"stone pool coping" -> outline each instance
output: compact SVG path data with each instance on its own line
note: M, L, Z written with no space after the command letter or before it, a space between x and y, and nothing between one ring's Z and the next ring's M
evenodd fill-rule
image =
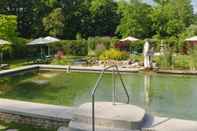
M54 105L44 104L28 102L21 101L17 100L1 99L0 100L0 120L5 122L8 123L13 122L22 124L26 124L38 127L49 129L56 129L62 126L66 126L67 127L73 116L73 107L60 106Z
M51 65L38 64L34 65L24 66L21 67L5 70L0 71L0 77L5 76L13 75L17 75L18 73L31 72L37 70L58 70L62 71L81 72L100 72L106 67L102 66L88 66L90 67L84 66L76 66L58 65ZM152 71L161 74L169 74L186 75L197 75L197 71L185 70L177 70L159 69L155 69ZM119 67L119 71L123 73L137 73L141 71L144 71L144 68L123 68ZM113 71L109 69L108 72L109 72Z
M25 124L31 124L35 126L37 126L44 127L49 129L53 128L57 128L63 126L68 127L68 123L73 119L73 114L74 108L72 107L61 106L45 104L36 103L20 101L18 100L0 99L0 120L12 122L15 122ZM142 124L141 129L135 131L196 131L197 129L197 121L185 120L178 119L172 118L168 118L153 116L149 116L145 117ZM102 130L105 131L107 130Z
M30 72L34 70L39 69L39 66L37 65L31 65L29 66L25 66L12 69L4 70L0 71L0 75L1 77L4 76L11 75L15 75L21 72L29 72L30 70Z
M88 67L78 66L72 66L56 65L28 65L30 66L25 66L12 69L11 69L0 71L0 77L5 76L13 75L17 75L19 73L29 72L37 70L59 70L63 71L80 72L98 72L102 71L105 67L97 66ZM144 69L140 68L119 68L120 73L121 72L130 73L136 73ZM108 72L109 72L113 70L108 70Z
M45 104L35 103L31 102L27 102L16 100L4 99L0 99L0 112L2 113L6 113L20 115L31 117L40 118L51 120L62 121L68 121L68 122L72 119L73 109L72 107L61 106Z
M60 69L68 71L70 70L70 71L85 72L99 72L103 70L103 69L107 67L101 66L88 66L90 67L86 66L72 66L64 65L66 66L58 65L38 65L41 70L44 69L48 70L53 69L51 70L55 69L53 70L58 69L56 70ZM142 68L123 68L119 67L119 71L121 72L130 73L136 73L144 69ZM111 69L106 70L109 71L109 72L113 70Z
M189 70L168 70L160 69L156 71L156 73L165 74L177 74L180 75L178 74L183 75L197 75L197 71L193 70L195 71Z

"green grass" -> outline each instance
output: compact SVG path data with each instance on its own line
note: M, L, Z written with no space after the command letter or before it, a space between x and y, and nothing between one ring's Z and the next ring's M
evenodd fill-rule
M30 125L23 124L9 123L0 122L0 131L5 131L9 129L18 129L18 131L56 131L52 129L46 129L40 128Z
M5 60L5 63L10 65L10 68L15 68L23 66L26 62L31 61L28 59L15 59L11 60Z

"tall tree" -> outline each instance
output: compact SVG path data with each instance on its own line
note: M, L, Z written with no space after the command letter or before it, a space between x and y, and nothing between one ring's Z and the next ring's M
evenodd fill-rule
M17 24L18 22L17 29L21 36L26 37L37 37L44 34L42 23L42 18L48 14L52 9L52 7L48 5L50 3L46 1L56 1L54 0L29 0L31 1L25 0L0 0L0 13L4 14L15 15L17 16Z
M154 29L157 35L157 36L162 37L178 36L178 34L182 32L187 27L192 23L193 19L193 9L191 4L191 0L165 0L167 1L161 0L154 0L158 3L154 9L152 14L153 26Z
M90 28L91 26L90 22L91 20L91 16L89 11L90 1L92 0L74 0L70 1L66 0L60 0L60 2L62 6L65 18L64 35L65 38L70 39L75 39L77 34L81 34L83 37L87 37L90 33L92 29Z
M48 15L52 8L47 6L43 1L37 0L33 0L29 1L25 0L19 0L18 2L19 8L18 15L17 13L18 19L18 29L22 36L27 37L38 37L44 35L45 35L44 28L42 24L42 20L44 16Z
M45 31L49 33L49 35L58 37L62 37L63 35L64 27L64 23L65 19L63 15L62 10L61 8L56 8L58 9L54 9L48 16L43 18L43 23L45 30Z
M17 33L17 25L16 18L18 17L11 15L10 16L4 15L0 15L0 37L3 38L11 40L11 39L16 38L17 34L16 31Z
M125 37L130 35L141 38L144 38L152 36L152 29L151 27L152 23L150 15L152 11L151 6L148 5L139 1L139 0L133 0L128 3L126 2L119 2L119 11L121 15L121 20L120 24L117 28L117 33L121 36Z
M90 11L92 15L92 23L94 31L92 33L93 36L97 36L97 35L102 36L109 35L107 36L114 35L116 28L117 25L119 24L120 18L119 14L117 12L117 3L111 0L92 0L90 8Z

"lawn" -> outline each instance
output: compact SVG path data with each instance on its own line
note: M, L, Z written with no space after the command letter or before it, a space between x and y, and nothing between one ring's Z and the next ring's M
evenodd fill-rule
M4 64L5 63L10 65L10 68L15 68L23 66L23 65L29 61L31 60L28 59L14 59L10 60L5 60Z
M5 131L9 129L18 129L18 131L56 131L54 130L48 129L38 128L31 125L20 124L12 123L7 124L3 122L0 122L0 131Z

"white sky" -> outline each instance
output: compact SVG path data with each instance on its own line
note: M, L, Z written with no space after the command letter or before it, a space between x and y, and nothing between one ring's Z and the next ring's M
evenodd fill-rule
M197 12L197 0L192 0L192 3L194 7L194 11ZM149 4L154 3L152 1L154 0L144 0L148 2L146 3L151 3Z

